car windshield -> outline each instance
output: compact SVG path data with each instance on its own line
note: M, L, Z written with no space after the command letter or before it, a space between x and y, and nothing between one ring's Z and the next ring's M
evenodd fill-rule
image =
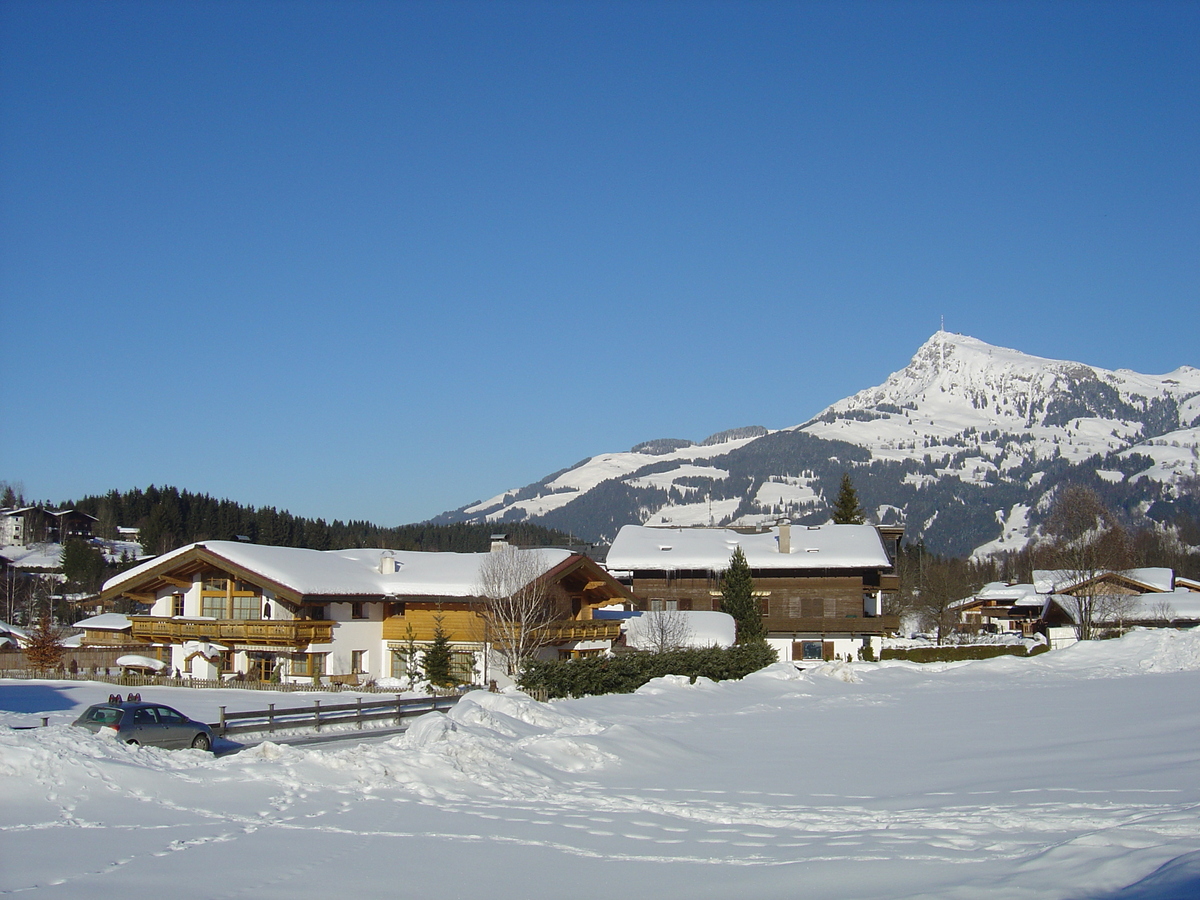
M85 721L108 725L115 724L120 719L122 710L110 707L93 707L87 711L86 717Z

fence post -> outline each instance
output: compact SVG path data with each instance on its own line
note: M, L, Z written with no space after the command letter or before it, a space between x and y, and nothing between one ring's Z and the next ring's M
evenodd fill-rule
M268 710L268 719L269 733L273 734L274 730L274 710L275 704L270 702Z
M220 706L219 730L221 735L224 736L226 728L226 706Z
M397 710L395 724L400 725L402 718L401 707L402 709L402 694L396 694L396 704Z
M357 717L356 724L356 729L361 731L363 721L362 704L362 700L361 696L356 698L356 713Z
M319 732L321 720L320 717L320 699L314 701L315 732Z

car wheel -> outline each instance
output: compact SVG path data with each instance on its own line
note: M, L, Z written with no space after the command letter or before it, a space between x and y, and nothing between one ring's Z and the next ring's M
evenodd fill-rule
M192 748L204 751L209 751L211 748L211 741L208 735L204 733L200 733L196 735L191 744Z

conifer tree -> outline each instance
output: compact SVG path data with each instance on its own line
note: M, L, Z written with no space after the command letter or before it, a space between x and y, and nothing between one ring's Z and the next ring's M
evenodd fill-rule
M834 524L864 524L864 514L859 504L857 493L848 473L843 473L839 492L832 510L832 519Z
M24 648L25 657L31 667L40 672L52 670L60 665L64 649L62 629L55 625L49 613L44 612L38 619L34 627L29 630Z
M435 625L434 638L431 644L424 654L423 665L425 677L432 685L439 687L453 687L455 682L451 675L451 653L450 642L442 623L442 616L438 615L434 619Z
M732 555L723 579L722 591L721 610L734 618L737 626L737 643L743 643L761 639L764 635L764 628L757 601L753 598L753 582L750 568L740 545Z

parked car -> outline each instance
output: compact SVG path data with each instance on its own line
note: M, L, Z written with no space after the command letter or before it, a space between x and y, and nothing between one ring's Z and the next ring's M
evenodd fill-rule
M116 738L132 745L145 745L166 748L193 748L207 751L212 749L213 733L207 724L193 720L173 708L160 704L136 701L114 701L92 705L72 724L97 733L111 728Z

